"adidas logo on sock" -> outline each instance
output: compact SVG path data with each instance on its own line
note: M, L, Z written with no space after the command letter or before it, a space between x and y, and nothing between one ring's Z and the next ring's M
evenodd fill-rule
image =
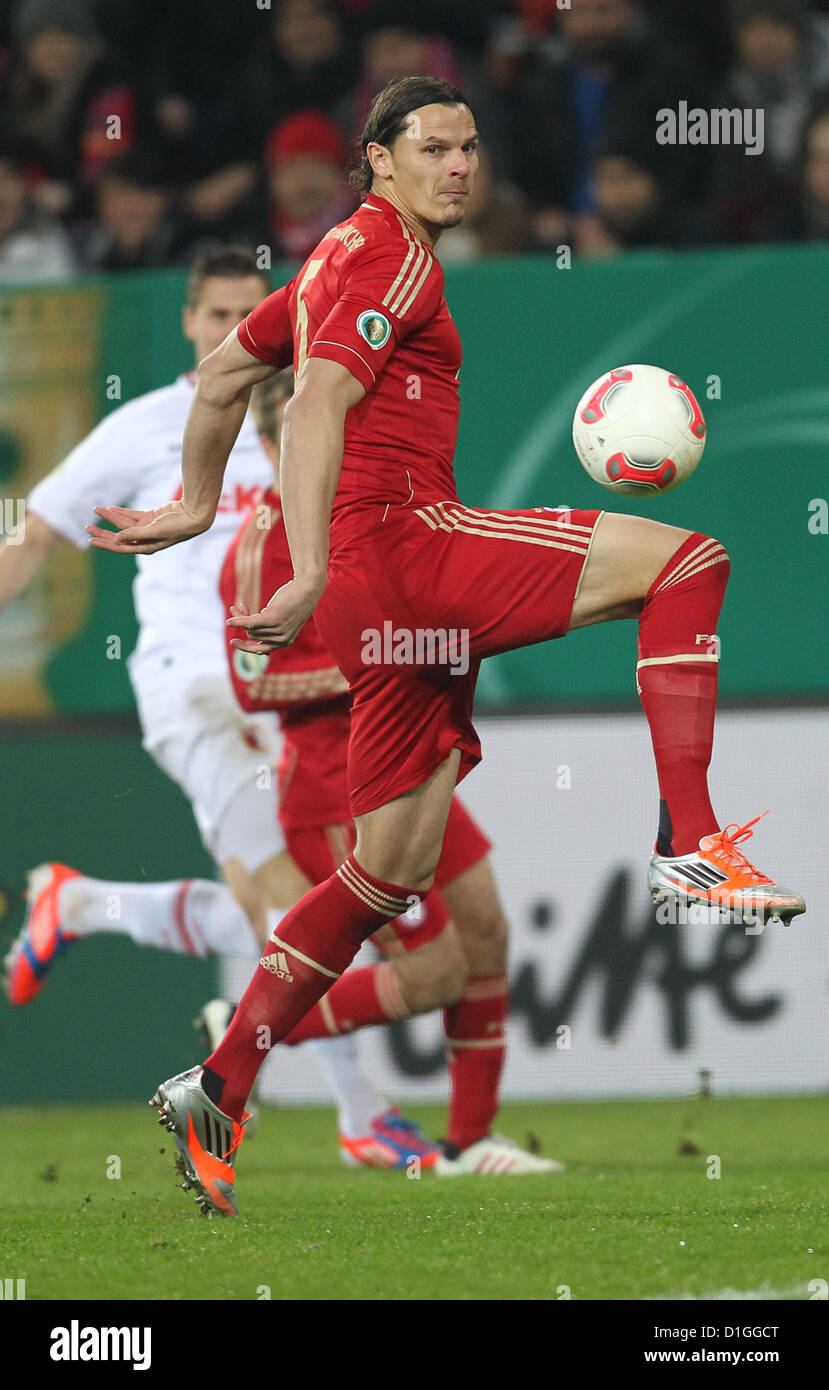
M289 971L287 958L285 952L277 951L267 956L260 957L260 965L273 974L289 983L294 983L294 977Z

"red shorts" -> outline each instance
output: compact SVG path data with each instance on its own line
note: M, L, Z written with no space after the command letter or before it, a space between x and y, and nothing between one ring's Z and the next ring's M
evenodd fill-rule
M480 744L472 722L472 706L479 665L482 658L565 635L574 601L600 511L537 508L519 511L485 511L450 502L353 508L334 521L328 586L313 616L321 637L350 683L352 701L348 770L352 815L361 815L419 786L456 746L462 750L458 782L480 761Z
M422 899L422 914L405 914L384 926L372 938L373 942L389 954L418 949L441 934L449 915L439 890L484 858L492 848L491 843L458 798L454 796L450 808L441 855L435 874L435 887ZM352 821L343 824L294 829L286 828L286 842L289 853L313 884L320 883L330 876L353 849L357 838Z
M349 703L347 697L330 703L307 706L304 710L282 713L281 722L284 740L279 766L279 817L283 830L324 825L336 825L351 818L347 787L347 751L350 728ZM321 876L327 877L330 870Z

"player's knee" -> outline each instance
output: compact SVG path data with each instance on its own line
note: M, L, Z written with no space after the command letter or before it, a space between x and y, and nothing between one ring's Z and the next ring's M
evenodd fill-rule
M260 945L266 942L268 935L266 912L266 904L254 879L237 860L231 860L222 865L223 876L234 897L249 919Z
M268 939L269 934L266 910L263 902L255 896L246 895L244 900L237 899L244 910L250 922L260 946L264 946Z
M434 1002L432 1007L448 1007L458 1002L463 995L469 975L469 970L466 958L458 943L453 941L450 947L444 952L436 969L433 982L434 992Z
M674 549L664 568L669 572L665 577L674 580L673 588L680 583L697 584L703 582L724 589L730 575L730 557L724 545L714 537L697 533L691 534ZM678 561L678 555L688 541L693 541L693 547Z
M416 954L421 959L409 958L412 965L416 967L418 978L417 1005L412 1012L424 1012L430 1009L448 1007L457 1002L463 995L469 972L466 956L450 924L437 940Z
M487 902L457 921L458 929L466 948L485 947L489 949L506 948L509 940L509 924L500 905L497 900L493 902Z
M435 878L436 860L429 856L408 854L392 856L387 853L372 853L371 848L361 847L358 839L355 856L359 865L368 873L382 882L397 885L409 892L425 896L434 885Z
M710 567L714 570L714 577L724 590L730 576L731 568L730 557L724 545L720 542L710 538L717 548L714 554L719 557L719 562Z
M425 860L415 865L411 872L403 876L405 884L408 888L422 896L429 892L435 885L435 871L436 865L431 865L430 861Z
M485 915L481 928L481 938L493 946L506 948L509 940L509 924L501 908L498 904L492 913Z

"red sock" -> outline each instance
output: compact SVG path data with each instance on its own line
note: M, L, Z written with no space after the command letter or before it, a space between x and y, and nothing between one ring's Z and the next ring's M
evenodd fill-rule
M709 796L706 778L712 752L719 655L716 627L730 570L727 554L720 543L696 532L679 547L647 593L639 622L639 657L637 679L642 702L650 727L658 774L661 800L657 852L663 855L683 855L697 850L701 838L719 829Z
M498 1091L505 1058L505 1025L508 1008L508 990L506 974L499 974L469 979L463 999L444 1011L444 1027L448 1043L451 1091L447 1140L459 1149L465 1148L488 1134L498 1107Z
M393 962L389 962L349 971L333 985L319 1001L282 1040L282 1044L293 1045L311 1039L333 1036L370 1026L410 1017L410 1012L401 995L397 972Z
M348 966L365 938L406 909L421 894L373 878L350 855L331 877L310 891L285 916L270 939L252 979L235 1012L227 1032L204 1066L209 1069L202 1080L208 1095L227 1114L238 1121L257 1073L270 1047L286 1036Z

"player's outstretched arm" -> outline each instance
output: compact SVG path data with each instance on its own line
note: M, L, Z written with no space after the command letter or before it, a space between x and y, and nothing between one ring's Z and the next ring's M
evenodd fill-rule
M324 590L327 579L330 515L342 465L346 413L365 395L365 388L346 368L333 361L320 358L307 358L296 392L285 408L281 446L280 477L281 504L295 578L279 589L262 612L246 618L244 623L249 639L234 639L232 645L251 652L264 653L292 643L313 611ZM240 626L238 618L230 620L230 626Z
M149 554L199 535L212 525L221 493L226 464L246 414L253 385L273 374L277 368L256 359L241 345L235 328L220 346L202 362L182 444L182 498L143 513L119 507L95 507L96 514L117 528L114 532L92 524L86 528L94 546L120 553Z
M0 547L0 609L22 593L37 573L48 554L61 539L58 533L35 513L27 510L20 532L5 540Z

